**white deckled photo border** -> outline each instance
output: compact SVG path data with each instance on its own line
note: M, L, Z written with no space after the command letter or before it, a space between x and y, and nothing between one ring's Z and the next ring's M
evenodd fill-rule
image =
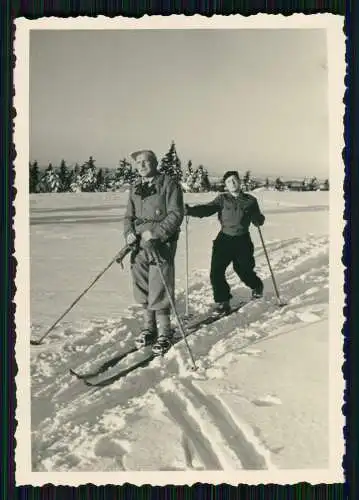
M296 13L290 16L260 14L246 18L241 15L204 17L197 15L191 17L181 16L146 16L138 20L129 18L47 18L32 20L20 18L15 21L15 48L16 64L14 72L15 97L14 104L16 111L14 141L17 154L15 162L16 179L15 252L17 263L15 303L16 343L16 359L18 370L16 377L17 419L15 460L16 464L16 486L27 485L39 486L47 484L76 486L89 483L98 485L130 483L136 485L151 484L155 485L207 483L212 484L291 484L304 481L313 484L343 482L342 458L344 451L343 428L345 421L342 411L344 384L341 370L344 359L342 329L344 322L343 310L344 302L344 267L341 261L344 223L343 217L344 205L343 191L344 167L342 156L344 145L343 118L344 114L345 36L343 32L344 18L328 14L305 15ZM29 184L27 167L29 160L29 47L31 30L79 30L194 29L324 29L327 33L329 87L330 187L330 333L330 467L326 470L213 471L167 472L163 471L143 472L35 472L31 471L30 372L30 260L29 235Z

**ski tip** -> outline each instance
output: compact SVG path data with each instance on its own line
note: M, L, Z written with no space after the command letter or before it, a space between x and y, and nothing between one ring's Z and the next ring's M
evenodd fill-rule
M287 306L289 304L286 302L282 302L282 301L278 303L278 307L282 308L283 307Z
M89 387L95 387L96 385L92 383L88 380L84 379L84 384Z
M87 379L82 379L85 385L90 388L96 389L100 389L104 388L112 383L112 381L108 381L96 383L96 382L91 383L91 381Z
M40 340L36 340L32 339L30 341L30 345L37 346L41 345L42 342Z
M75 371L71 369L69 369L69 373L74 377L79 380L83 380L85 377Z
M77 378L79 380L85 380L94 377L99 373L95 372L97 373L88 373L84 374L78 373L72 369L69 369L70 374Z

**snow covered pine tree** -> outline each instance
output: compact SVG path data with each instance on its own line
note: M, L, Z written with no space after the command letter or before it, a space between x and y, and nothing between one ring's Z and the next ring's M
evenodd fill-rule
M168 175L176 180L181 181L182 179L182 173L181 162L177 154L175 144L173 140L170 147L170 148L167 154L162 158L159 170L160 173Z
M187 166L187 167L184 173L183 178L182 186L185 192L192 192L194 187L195 180L194 171L192 166L192 162L193 161L189 160Z
M206 169L201 165L199 165L195 172L195 176L194 189L195 192L204 192L209 191L210 187L210 183L208 177L208 173Z
M39 171L38 162L34 160L33 164L29 163L29 187L30 193L35 193L39 191L40 172Z
M68 168L64 159L62 159L60 166L59 176L60 186L60 191L63 192L67 192L70 190L71 178L71 172Z
M71 175L70 188L70 192L81 192L81 171L80 167L77 162Z
M97 179L97 173L95 163L95 161L91 155L88 161L82 166L81 181L81 190L85 192L92 192L96 191Z
M44 175L41 180L41 191L44 192L50 193L51 192L58 192L60 189L60 182L58 174L55 171L51 163L50 163L47 169L46 170Z

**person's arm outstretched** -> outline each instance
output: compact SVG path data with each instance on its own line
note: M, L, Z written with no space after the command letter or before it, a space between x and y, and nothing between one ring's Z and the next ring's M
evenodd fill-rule
M210 202L205 204L195 205L190 207L187 203L185 206L185 214L191 216L200 218L207 217L219 212L221 208L222 204L222 199L220 194L215 199Z

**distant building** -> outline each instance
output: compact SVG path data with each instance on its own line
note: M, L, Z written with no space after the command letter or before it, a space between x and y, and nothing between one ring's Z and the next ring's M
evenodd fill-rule
M303 184L303 181L299 181L295 180L293 181L288 181L285 183L288 189L292 191L305 191L307 190L307 186Z

